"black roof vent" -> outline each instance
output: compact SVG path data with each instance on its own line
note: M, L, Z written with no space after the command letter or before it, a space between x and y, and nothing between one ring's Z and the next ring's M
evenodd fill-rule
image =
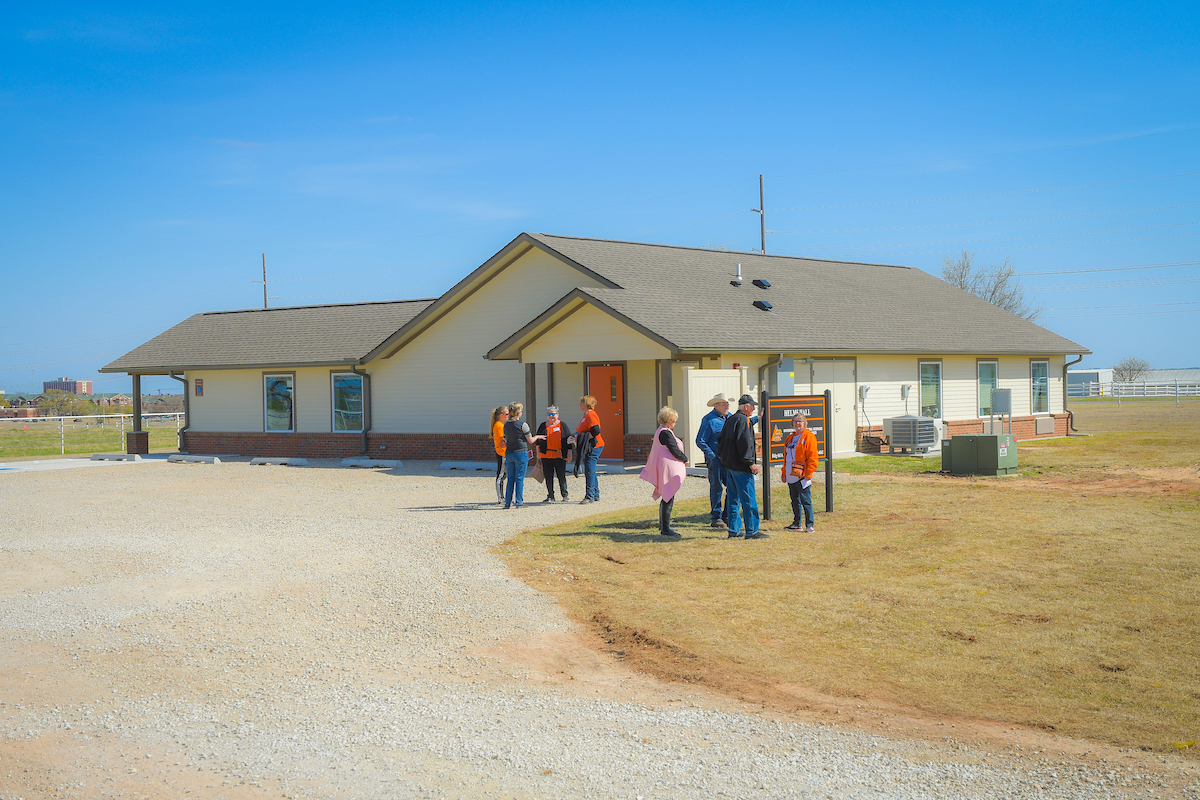
M763 289L768 289L771 287L771 283L769 281L761 279L755 279L751 282L756 286Z
M762 310L766 311L770 311L773 307L771 303L767 301L761 300L753 300L753 306Z

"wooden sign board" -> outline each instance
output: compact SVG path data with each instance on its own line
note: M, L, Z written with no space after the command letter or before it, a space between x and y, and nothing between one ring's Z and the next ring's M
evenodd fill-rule
M785 462L784 442L793 429L793 418L798 414L804 415L808 420L808 426L816 438L819 457L824 458L826 454L826 395L768 397L764 418L764 430L769 446L765 455L768 466L782 466Z

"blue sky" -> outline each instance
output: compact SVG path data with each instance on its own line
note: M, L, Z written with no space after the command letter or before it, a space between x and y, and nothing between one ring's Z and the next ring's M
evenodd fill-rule
M0 387L13 392L58 376L97 380L97 391L128 390L128 376L98 376L95 369L195 312L262 306L261 253L266 253L272 306L437 296L522 230L747 250L758 247L757 176L765 173L769 253L912 265L939 275L942 259L968 248L985 264L1011 258L1047 327L1094 350L1083 365L1106 366L1132 354L1163 368L1200 366L1200 5L1010 4L956 8L917 4L651 4L288 6L125 6L115 13L84 5L6 4L0 36ZM146 388L177 391L169 379L147 379Z

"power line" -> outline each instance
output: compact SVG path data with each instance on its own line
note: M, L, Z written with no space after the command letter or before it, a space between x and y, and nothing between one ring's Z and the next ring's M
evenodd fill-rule
M1136 308L1159 307L1181 305L1195 305L1200 304L1200 301L1179 301L1181 302L1161 303L1133 304L1106 306L1068 307L1048 308L1043 310L1050 311L1083 310L1103 310L1123 308Z
M1200 312L1200 309L1185 309L1187 310L1137 312L1102 314L1068 315L1048 316L1042 318L1047 319L1072 319L1098 317L1132 316L1139 315L1154 315L1180 313L1195 313Z
M1116 215L1198 207L1199 203L1153 208L1125 210L1093 213L1017 219L959 223L947 223L926 225L898 226L876 228L834 229L799 231L770 231L774 234L816 234L850 232L873 232L973 226L978 225L1008 224ZM695 223L683 223L686 225Z
M637 231L629 235L637 235L688 226L702 223L756 212L748 210L704 219L651 229Z
M337 278L366 275L382 274L391 272L412 270L436 266L441 266L469 262L474 262L478 259L460 259L452 261L435 262L417 265L350 273L341 273L317 276L307 276L288 278L280 278L272 279L275 283L318 279Z
M1013 273L1019 277L1031 277L1045 275L1073 274L1156 269L1164 269L1198 265L1200 261L1188 261L1160 264L1123 266L1119 267L1097 268L1019 273Z
M1067 290L1079 291L1088 290L1144 287L1189 284L1200 282L1200 276L1186 276L1185 277L1164 279L1153 279L1137 281L1118 281L1103 283L1063 284L1033 287L1029 287L1032 292Z
M1176 238L1199 235L1194 233L1171 234L1159 236L1137 237L1130 237L1117 239L1071 242L1046 243L1033 245L1018 245L1001 248L974 248L978 252L989 252L1001 250L1008 252L1015 250L1086 245L1091 245ZM958 252L954 250L939 250L937 251L906 251L886 253L878 253L860 254L867 257L876 258L887 256L936 255ZM842 258L850 259L861 255L849 251L849 253L840 254ZM805 248L793 248L784 250L780 252L804 252Z
M1026 194L1082 188L1090 188L1193 176L1200 175L1200 171L1087 184L1061 186L968 195L888 201L877 201L862 203L836 204L816 206L781 208L773 208L772 211L800 211L902 204L945 201Z
M300 296L278 297L273 299L288 300L303 300L353 297L369 295L390 294L395 295L395 290L377 290L379 291L357 292L349 292L334 294L311 296ZM431 284L415 287L408 287L408 291L413 291L421 289L445 287L451 282L449 280L441 283Z
M983 239L937 241L903 243L846 245L811 247L804 249L811 250L838 250L850 248L878 248L909 246L923 246L949 244L968 244L978 242L987 242L1010 241L1069 236L1078 236L1179 227L1200 224L1200 221L1190 222L1108 229L1089 231L1043 234L1009 237L998 237Z

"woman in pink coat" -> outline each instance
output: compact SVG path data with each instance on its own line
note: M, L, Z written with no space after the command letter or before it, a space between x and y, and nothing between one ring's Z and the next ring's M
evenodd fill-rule
M651 498L660 500L659 529L663 536L680 536L669 526L674 498L686 476L687 459L683 449L683 443L672 431L678 419L678 413L670 407L663 407L656 418L660 426L656 432L647 463L640 476L655 487Z

